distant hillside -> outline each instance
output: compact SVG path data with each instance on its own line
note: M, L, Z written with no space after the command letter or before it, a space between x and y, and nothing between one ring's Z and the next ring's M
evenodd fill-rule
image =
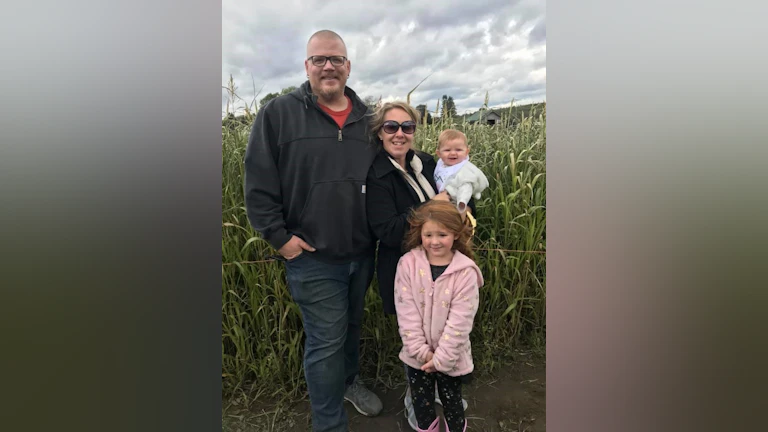
M539 103L535 103L494 109L489 109L484 113L482 113L483 109L454 117L455 121L460 123L465 121L469 121L473 122L491 113L495 113L505 121L508 119L512 119L513 124L518 122L524 117L529 117L538 115L544 113L546 109L546 102Z
M490 109L485 112L485 115L494 113L501 117L503 123L508 122L508 119L512 119L512 124L516 124L524 117L538 116L546 111L546 102L537 103L494 109ZM222 125L227 129L233 130L233 129L252 125L253 117L246 115L235 116L231 113L222 118ZM465 114L456 116L453 118L456 123L462 123L466 121L476 121L483 116L478 114L483 110L479 110Z

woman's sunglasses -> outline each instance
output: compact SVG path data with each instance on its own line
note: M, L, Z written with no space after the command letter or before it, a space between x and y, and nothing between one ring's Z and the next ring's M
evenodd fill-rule
M414 133L416 129L416 123L412 121L407 121L400 123L391 120L384 122L382 127L383 131L389 134L395 134L399 128L402 128L403 133L409 135Z

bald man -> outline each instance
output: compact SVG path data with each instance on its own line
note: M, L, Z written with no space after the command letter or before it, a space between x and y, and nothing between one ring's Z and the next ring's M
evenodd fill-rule
M305 67L308 79L297 90L274 99L258 112L249 140L244 161L244 190L247 213L250 223L278 252L285 261L287 284L292 297L301 310L305 335L304 367L311 403L313 432L347 432L348 422L343 404L346 399L361 413L368 416L378 415L382 409L381 399L363 386L359 378L359 346L365 293L373 278L375 241L369 230L366 215L366 175L377 150L369 139L368 108L346 83L351 70L345 43L336 32L321 30L308 39Z

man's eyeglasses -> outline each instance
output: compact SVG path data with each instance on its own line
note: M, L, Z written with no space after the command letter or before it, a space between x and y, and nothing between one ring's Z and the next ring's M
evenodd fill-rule
M412 121L407 121L400 123L391 120L384 122L382 128L386 133L391 134L396 133L399 128L402 128L403 133L409 135L414 133L416 129L416 123Z
M324 67L326 63L329 59L333 66L338 67L344 65L345 61L346 61L346 57L342 56L311 56L307 59L310 60L315 67Z

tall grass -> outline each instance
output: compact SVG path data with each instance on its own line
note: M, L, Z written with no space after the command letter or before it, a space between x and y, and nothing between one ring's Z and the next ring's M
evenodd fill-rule
M451 120L437 120L434 124L420 125L415 138L415 147L434 154L439 133L449 126L459 129L467 135L471 148L470 159L484 171L491 185L477 203L476 258L486 280L472 336L473 356L478 370L492 370L500 365L497 360L521 345L543 347L545 338L545 254L518 251L545 251L546 205L545 157L546 145L546 112L542 110L534 111L512 127L508 118L494 126L455 123ZM274 261L247 263L242 261L262 261L276 252L249 226L243 203L243 158L252 119L251 113L244 117L224 120L222 130L223 192L222 225L222 341L223 379L225 395L268 396L272 398L298 397L305 391L302 367L303 333L299 311L287 290L283 263ZM365 378L376 378L386 386L402 382L402 365L397 356L400 346L395 319L383 314L375 280L366 296L361 348L361 365Z

